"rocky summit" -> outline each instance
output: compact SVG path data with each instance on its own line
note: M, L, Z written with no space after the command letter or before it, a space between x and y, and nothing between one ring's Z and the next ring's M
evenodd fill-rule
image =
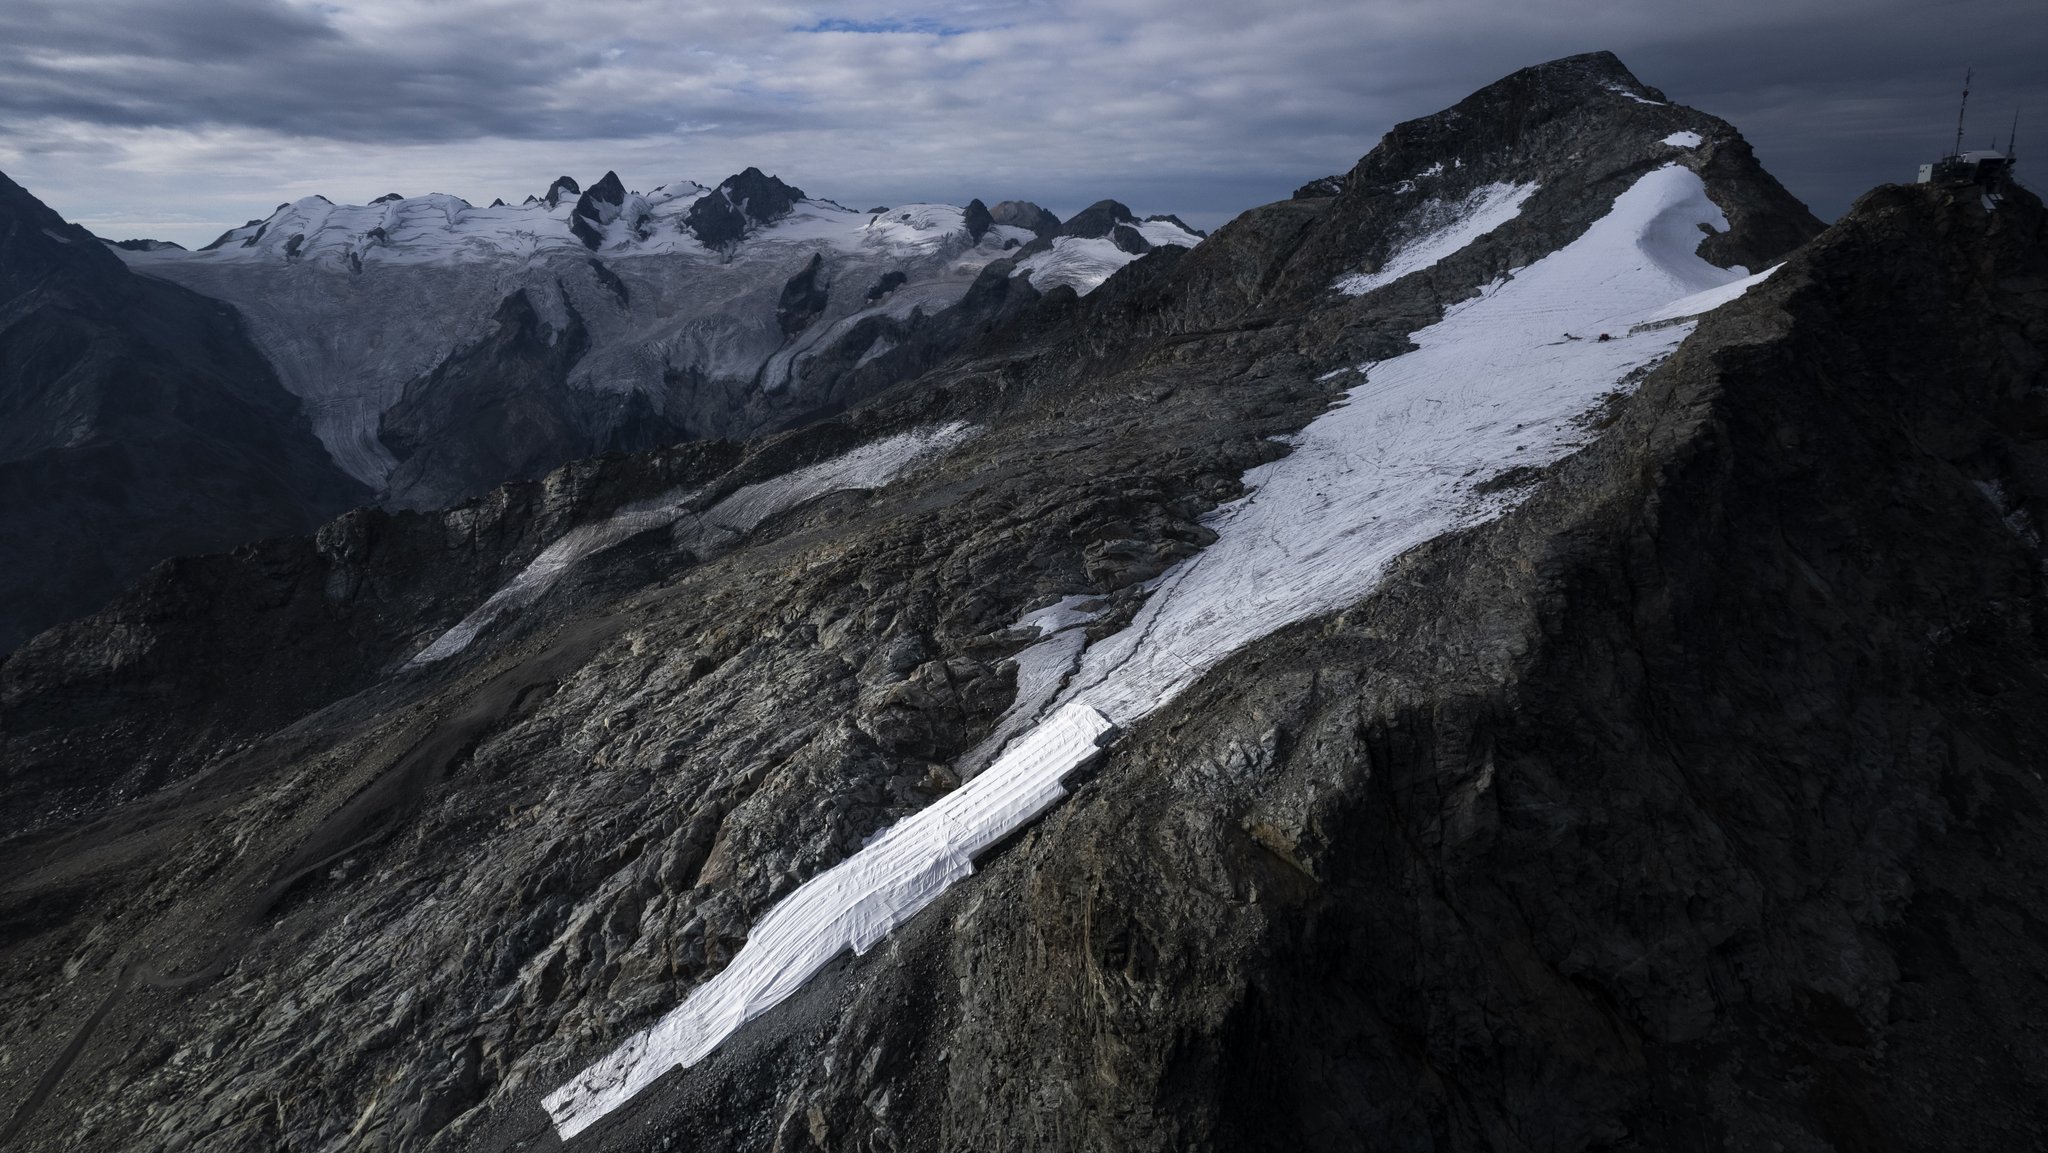
M1440 113L1393 127L1354 167L1184 245L1115 201L1043 228L1010 202L986 211L991 256L932 327L872 314L845 326L907 357L891 377L770 432L619 446L439 510L358 508L313 531L161 564L92 615L41 632L0 665L0 1148L148 1150L1879 1150L2040 1148L2048 1126L2048 600L2048 209L2021 187L1881 186L1825 229L1767 173L1733 125L1669 101L1603 52L1523 69ZM564 259L612 267L567 297L502 296L487 335L433 372L503 384L531 410L602 343L592 302L651 290L562 224ZM770 329L791 341L911 286L849 271L827 252L770 279ZM422 387L397 453L452 452Z

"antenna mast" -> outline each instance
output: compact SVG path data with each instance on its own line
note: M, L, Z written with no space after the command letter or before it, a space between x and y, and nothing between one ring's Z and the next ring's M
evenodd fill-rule
M2019 116L2019 111L2016 107L2013 117L2012 125L2009 133L2007 150L2006 154L2009 161L2016 157L2016 140L2017 124Z
M1971 69L1966 69L1966 77L1959 114L1954 154L1961 155L1964 132L1964 120L1966 113L1970 85L1973 73Z

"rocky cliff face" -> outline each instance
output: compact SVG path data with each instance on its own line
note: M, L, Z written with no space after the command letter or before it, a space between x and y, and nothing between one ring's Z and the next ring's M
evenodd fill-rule
M10 649L44 627L92 610L159 560L178 554L214 551L260 537L303 533L370 494L333 466L230 307L167 284L131 274L103 243L0 175L0 555L0 652Z
M538 1099L722 971L775 901L979 771L1062 635L1081 653L1121 651L1200 565L1227 565L1250 513L1347 409L1388 415L1348 449L1359 469L1423 436L1429 414L1371 409L1398 359L1592 247L1647 187L1702 190L1713 236L1660 211L1626 252L1783 268L1719 309L1539 342L1525 366L1616 344L1650 351L1571 421L1573 449L1503 466L1454 490L1480 511L1390 558L1360 594L1231 650L1168 702L1138 713L1061 806L863 956L841 960L690 1069L671 1074L572 1143L579 1148L2026 1148L2043 1130L2044 833L2048 604L2037 512L2048 497L2041 349L2048 341L2048 213L2023 193L1996 205L1934 187L1880 189L1821 237L1721 121L1661 102L1608 56L1528 69L1420 126L1471 117L1471 138L1401 127L1330 194L1250 212L1198 247L1145 254L1085 298L985 270L974 291L1006 301L919 376L830 419L762 440L591 460L445 514L352 513L312 538L169 567L93 619L46 635L0 666L0 762L10 766L0 901L0 1143L27 1148L514 1149L558 1141ZM1395 492L1305 511L1371 538ZM1501 217L1492 187L1535 185Z

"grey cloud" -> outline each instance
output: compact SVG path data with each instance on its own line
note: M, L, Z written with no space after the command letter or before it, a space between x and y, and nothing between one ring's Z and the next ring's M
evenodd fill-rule
M314 190L349 199L395 188L509 196L535 189L562 170L590 178L612 167L640 186L683 175L709 181L751 163L779 171L805 188L850 201L1026 196L1069 212L1104 194L1211 225L1316 176L1346 168L1393 122L1430 112L1524 63L1598 47L1616 49L1647 82L1739 125L1786 184L1828 216L1873 182L1902 177L1939 142L1963 63L1976 63L1988 118L2019 101L2048 113L2039 61L2048 40L2034 0L1976 0L1937 6L1903 0L1739 0L1689 6L1598 0L1225 4L1216 0L987 3L926 8L537 0L372 0L317 6L258 0L18 0L0 8L0 164L75 215L109 221L198 216L192 234ZM2034 152L2041 128L2028 125L2020 147Z

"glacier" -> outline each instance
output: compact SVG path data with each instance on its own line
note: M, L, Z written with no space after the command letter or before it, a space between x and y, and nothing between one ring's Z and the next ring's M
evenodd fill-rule
M580 322L590 342L567 379L574 390L645 398L655 412L706 436L749 436L788 419L786 394L806 362L864 318L938 312L958 302L983 268L1036 237L1025 229L995 225L976 240L966 230L964 208L912 203L881 213L857 212L825 200L799 200L788 216L760 228L729 249L707 248L681 226L691 205L712 191L686 179L625 197L592 251L571 231L574 198L484 208L438 193L369 205L337 205L313 196L282 206L268 219L229 232L209 250L118 251L134 269L234 304L286 388L301 399L319 439L346 473L381 491L399 463L380 437L380 419L418 382L452 355L494 333L498 304L520 291L557 333ZM825 311L792 336L777 325L778 294L815 256L824 258ZM868 293L886 273L903 273L902 285L872 300ZM691 395L678 397L669 386L674 379L696 379Z

